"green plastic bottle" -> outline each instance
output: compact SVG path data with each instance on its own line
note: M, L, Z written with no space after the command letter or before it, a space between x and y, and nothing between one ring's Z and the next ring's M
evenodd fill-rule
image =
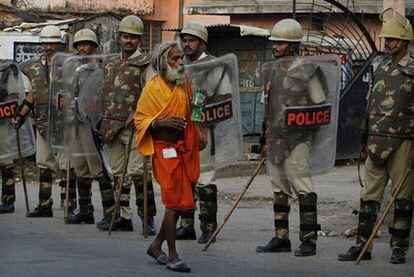
M204 96L201 90L197 90L193 98L192 105L191 121L200 122L202 122L202 116L203 106Z

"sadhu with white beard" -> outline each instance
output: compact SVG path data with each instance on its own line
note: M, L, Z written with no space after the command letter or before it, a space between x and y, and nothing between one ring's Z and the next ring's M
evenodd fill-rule
M199 147L205 145L205 141L200 141L199 130L200 126L190 120L192 90L184 73L183 52L180 46L175 42L164 42L159 45L154 52L152 60L153 68L157 74L145 86L138 102L135 118L137 150L144 155L152 155L154 176L160 185L162 201L166 208L161 230L146 252L161 264L166 264L168 269L175 271L187 272L191 269L179 258L175 245L175 231L177 218L180 212L194 210L195 206L193 189L199 177L200 168L199 155ZM168 257L161 249L162 244L166 239L169 250Z

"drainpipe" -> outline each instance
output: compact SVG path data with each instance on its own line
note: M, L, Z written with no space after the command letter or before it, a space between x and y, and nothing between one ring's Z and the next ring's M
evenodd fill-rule
M179 25L178 23L180 29L182 29L183 25L184 17L183 11L184 7L184 2L186 1L182 0L179 0L179 17L178 19L179 23L178 21Z

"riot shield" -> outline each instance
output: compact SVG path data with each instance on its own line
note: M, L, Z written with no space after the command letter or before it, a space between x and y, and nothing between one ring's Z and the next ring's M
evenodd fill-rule
M201 92L204 96L204 103L202 113L202 122L208 129L209 136L208 137L209 142L205 151L209 151L209 158L205 160L201 159L201 168L205 167L202 162L213 164L215 169L221 168L233 163L240 159L243 153L243 145L239 91L238 68L237 59L234 54L228 54L221 57L210 59L204 62L202 61L185 66L194 94Z
M322 56L288 57L264 64L262 69L264 81L265 94L267 95L266 108L267 127L266 138L268 165L269 172L280 176L304 178L326 173L333 168L335 161L338 109L341 71L341 62L339 56L333 55Z
M64 119L65 123L64 138L64 146L67 157L72 160L83 159L91 160L92 159L101 159L96 129L97 125L100 120L103 111L102 96L101 96L103 77L103 71L102 66L106 59L113 57L113 55L109 56L105 55L87 56L76 55L69 58L63 64L62 71L64 82L63 84L66 95L64 102Z
M63 131L65 126L64 111L64 105L65 97L67 97L67 93L64 89L63 65L66 60L74 54L62 53L56 53L52 58L50 68L49 100L48 119L48 125L47 140L52 149L59 152L63 151L64 145L64 133ZM71 65L76 68L76 65Z
M0 64L0 164L6 164L10 163L15 159L19 158L19 155L17 143L17 137L15 128L12 126L11 121L18 111L19 106L25 98L22 74L17 64L10 61L1 61ZM35 154L35 140L34 133L30 118L19 128L20 150L22 157L26 157Z

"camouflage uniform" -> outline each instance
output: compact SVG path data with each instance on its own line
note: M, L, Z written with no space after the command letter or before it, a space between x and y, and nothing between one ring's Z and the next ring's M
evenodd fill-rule
M2 160L0 163L0 169L2 181L2 185L1 198L2 205L0 207L0 213L14 212L15 192L15 177L13 161L11 160ZM11 92L9 85L12 81L13 68L11 67L15 65L11 62L3 60L0 60L0 70L2 79L0 81L0 102L7 101ZM0 124L0 137L8 137L8 129L4 124L9 124L9 122L5 122ZM9 150L6 144L0 144L0 157L9 152ZM9 210L6 206L11 207ZM3 205L5 209L3 211ZM18 67L15 68L18 70Z
M115 184L119 185L126 162L125 158L129 137L136 132L125 127L125 122L135 111L136 105L143 87L147 78L148 71L146 70L149 63L149 57L138 51L127 60L123 60L120 55L108 60L104 65L104 87L103 91L104 109L99 131L106 145L105 152L114 177ZM120 216L127 220L131 219L129 204L131 185L134 183L136 195L136 203L138 207L138 215L143 218L144 199L143 190L143 157L136 150L136 144L134 139L131 146L131 150L129 158L126 179L121 192L121 207ZM151 178L148 183L148 216L152 217L156 215L156 209L153 188Z
M390 58L374 63L374 69L371 89L367 97L368 101L367 110L368 116L368 139L367 143L368 157L365 166L365 184L361 194L361 205L358 228L357 245L361 246L365 243L372 232L379 210L386 184L390 178L393 191L401 177L409 167L408 156L412 143L414 129L414 58L407 54L397 65L393 65ZM410 173L396 199L394 207L394 224L388 229L391 236L391 248L398 247L407 250L409 246L409 240L413 210L414 173Z
M115 204L114 191L111 178L105 166L100 147L98 143L91 127L83 122L79 115L75 113L73 116L69 116L71 135L77 136L69 141L73 142L72 148L74 153L78 153L82 156L73 160L74 169L78 178L79 210L78 218L88 215L93 219L93 206L91 200L92 195L91 186L93 179L98 180L102 202L104 215L112 212ZM101 64L91 62L77 67L73 76L73 80L67 82L76 86L73 90L75 99L78 97L82 87L91 75L96 71L102 70ZM79 223L78 220L69 220L69 223Z
M53 173L56 167L60 169L61 179L60 183L61 189L61 196L62 204L66 196L66 184L68 159L60 153L56 156L48 144L46 139L47 129L49 97L50 69L45 55L35 60L25 62L21 65L23 73L30 79L30 87L24 88L28 91L32 90L34 97L34 122L35 120L37 138L36 143L36 165L40 168L39 185L39 206L47 207L51 207L53 203L51 196L52 193ZM69 182L69 205L70 209L76 208L76 175L71 171Z
M268 90L269 86L265 84L264 98L265 102L265 115L264 132L267 145L272 144L275 149L276 155L268 157L271 176L271 182L274 194L274 215L275 237L285 241L289 241L289 225L290 199L294 193L298 196L300 216L300 241L315 245L317 240L317 231L321 229L317 221L317 198L311 178L311 172L306 164L300 175L295 170L295 166L301 162L309 160L309 145L315 130L303 129L305 130L286 129L280 121L269 122L268 115L283 112L286 106L302 106L321 104L326 98L327 90L320 90L326 81L319 67L312 65L305 66L298 64L288 65L288 69L284 68L285 64L281 62L276 82L284 87L277 88L284 93L273 92ZM277 132L272 141L267 134L271 125ZM274 74L271 70L264 74ZM275 77L271 77L267 80L275 80ZM283 119L282 115L276 117Z

